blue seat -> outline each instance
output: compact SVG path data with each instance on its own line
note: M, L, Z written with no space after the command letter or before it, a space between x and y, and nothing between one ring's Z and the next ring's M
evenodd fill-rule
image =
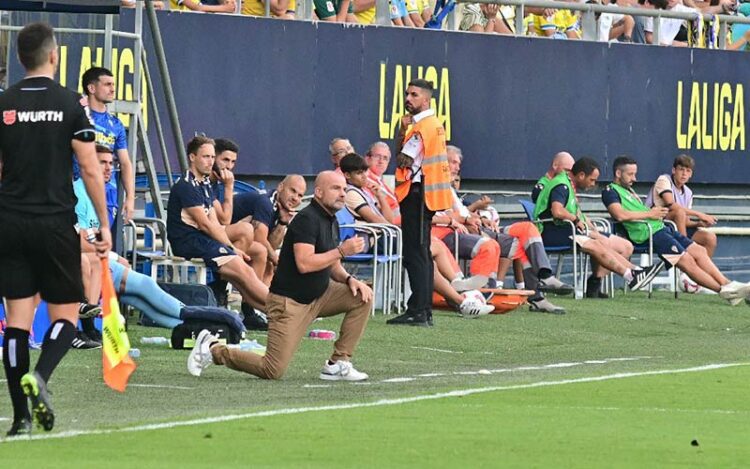
M622 223L615 221L612 223L613 227L613 232L619 236L630 241L634 248L633 254L647 254L649 264L654 263L653 242L653 234L650 226L646 221L637 220L634 222L645 224L649 230L649 238L646 242L640 243L634 243L629 237L627 231ZM675 299L678 299L679 293L678 281L679 277L678 268L673 266L675 270L674 273L674 295ZM653 284L649 282L648 291L648 297L651 298L653 290ZM672 222L668 220L664 220L666 224L671 224L676 230L676 225Z
M562 271L564 255L568 254L572 254L573 258L573 274L575 295L578 297L580 291L583 296L584 292L586 270L587 256L584 252L579 256L577 244L571 240L569 244L554 246L544 244L545 252L549 254L557 254L556 276L559 278ZM542 222L550 222L554 219L540 219L538 220L534 218L535 205L532 201L525 199L518 199L528 220L535 223ZM576 227L572 222L565 220L571 229L571 236L576 236ZM581 274L580 277L585 277L579 279L579 269Z
M379 266L383 269L383 283L381 287L382 308L384 313L389 314L391 302L395 303L399 314L401 310L401 246L400 229L393 225L366 223L356 223L354 217L347 208L343 208L336 213L336 217L339 224L339 236L341 242L353 237L360 233L370 236L373 240L371 253L362 253L346 257L343 261L349 263L370 264L372 268L372 279L373 291L377 292L378 287L377 282ZM375 302L373 302L373 314L375 310Z

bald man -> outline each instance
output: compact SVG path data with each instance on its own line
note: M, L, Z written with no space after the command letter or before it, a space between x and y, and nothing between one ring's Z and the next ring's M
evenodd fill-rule
M336 212L344 207L346 182L343 176L333 171L323 171L315 180L314 197L309 206L300 211L289 224L279 258L278 269L271 284L266 307L269 324L266 355L262 357L253 353L227 347L207 330L201 331L188 359L188 371L198 377L206 367L213 363L257 376L264 379L278 379L282 377L309 325L318 317L326 317L343 313L345 317L342 323L338 340L334 344L334 352L322 368L320 379L332 381L359 381L367 379L368 375L355 369L350 361L355 348L364 332L372 305L373 291L365 284L346 272L341 264L341 259L364 251L364 241L360 238L351 238L339 244Z
M532 201L536 203L538 196L544 188L555 176L564 171L571 171L575 161L572 155L567 152L564 151L556 153L548 170L537 182L532 191L531 196Z
M299 175L293 174L285 177L278 185L276 191L269 195L253 192L244 193L234 196L234 204L231 221L232 224L247 222L253 226L253 241L265 247L267 263L262 279L267 285L270 283L275 267L278 263L278 256L276 252L279 248L289 222L299 206L306 191L306 183L303 177Z

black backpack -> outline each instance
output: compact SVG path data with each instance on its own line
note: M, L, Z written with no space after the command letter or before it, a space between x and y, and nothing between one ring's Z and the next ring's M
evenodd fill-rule
M242 337L235 331L223 323L209 321L195 320L187 320L172 329L171 342L172 349L189 349L193 347L196 339L201 330L207 329L215 336L228 344L238 344Z

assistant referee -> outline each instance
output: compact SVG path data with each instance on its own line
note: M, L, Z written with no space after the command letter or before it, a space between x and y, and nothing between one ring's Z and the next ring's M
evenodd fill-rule
M31 421L27 398L31 400L34 421L47 432L53 428L54 418L47 391L47 383L53 371L67 352L75 335L79 303L83 295L79 238L75 228L76 218L74 210L76 199L73 192L71 152L76 153L85 184L102 224L95 246L100 257L106 257L111 245L102 174L95 153L95 132L76 94L53 81L58 65L58 51L53 29L48 24L34 23L22 28L17 37L18 58L26 71L25 78L0 95L1 118L0 131L0 293L7 301L3 362L14 412L14 420L7 435L12 436L31 432ZM29 332L33 323L35 308L34 298L37 293L47 302L51 324L43 339L41 355L33 372L29 372Z

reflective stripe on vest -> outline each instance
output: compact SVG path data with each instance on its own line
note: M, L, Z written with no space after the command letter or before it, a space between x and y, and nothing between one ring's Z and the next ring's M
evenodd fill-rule
M421 136L424 149L423 159L421 169L425 203L427 208L433 211L447 210L452 207L451 179L450 170L448 164L444 129L436 117L432 115L424 118L412 126L404 138L404 142L408 141L416 132ZM400 202L408 195L411 185L411 168L397 168L396 173L396 196Z

